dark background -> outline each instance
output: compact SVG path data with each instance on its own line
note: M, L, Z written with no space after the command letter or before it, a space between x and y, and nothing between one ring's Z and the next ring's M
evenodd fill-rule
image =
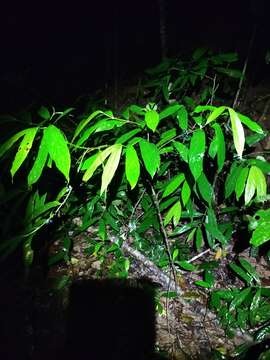
M159 0L113 1L43 1L33 1L11 1L1 5L0 18L0 38L1 42L0 71L0 104L2 111L11 110L33 101L54 104L71 104L80 95L104 88L106 84L110 86L116 78L120 81L134 77L144 68L157 64L161 59L161 52L159 28L160 23ZM212 0L198 1L163 0L166 17L168 56L180 55L199 46L208 46L217 51L238 51L241 57L245 58L253 29L256 24L256 35L251 56L252 70L259 78L263 76L264 56L269 44L268 18L270 5L268 0L233 0L216 1Z

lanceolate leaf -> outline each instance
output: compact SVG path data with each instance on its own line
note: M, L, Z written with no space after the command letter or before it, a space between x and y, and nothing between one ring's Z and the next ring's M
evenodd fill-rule
M123 144L134 136L142 130L140 129L135 129L133 130L132 130L120 136L116 141L116 143Z
M173 144L175 148L178 152L183 160L188 163L188 157L189 151L187 147L183 144L179 142L175 141L174 140Z
M160 164L160 157L158 149L155 144L149 142L145 140L141 140L139 144L142 157L145 167L147 171L150 175L153 178Z
M256 182L255 176L254 178L255 173L253 170L254 167L252 166L249 171L248 177L245 189L245 205L247 205L250 201L254 195L256 190L256 185L255 180Z
M180 107L180 105L178 104L174 104L172 105L171 105L166 108L162 111L161 112L159 115L159 119L161 120L172 115L178 111Z
M137 153L133 146L129 145L126 150L125 169L126 176L132 190L135 187L138 181L140 174L140 164Z
M243 193L245 188L246 181L249 171L249 169L247 168L242 168L237 179L235 187L236 198L238 201L240 197Z
M49 125L44 131L44 136L46 140L47 145L49 154L52 160L54 161L57 168L65 177L68 182L69 180L69 174L71 162L70 154L66 139L65 138L62 133L57 127L53 125Z
M229 111L231 122L233 137L233 139L236 151L239 157L242 158L242 154L244 149L245 140L245 136L243 127L241 122L237 114L233 109L229 108Z
M182 187L181 194L182 202L184 206L186 205L189 199L191 194L191 190L189 185L187 181L185 180Z
M156 129L159 123L159 114L154 110L150 110L145 113L145 122L148 128L155 132Z
M166 187L162 196L162 198L163 198L173 193L180 185L183 181L184 181L185 177L183 173L181 173L173 178Z
M215 130L215 136L217 144L217 153L218 173L223 169L224 161L225 163L226 150L225 141L222 129L220 125L216 123L213 126Z
M15 142L17 142L20 138L26 134L29 129L25 129L17 133L11 137L11 138L4 142L4 144L0 146L0 158L13 146Z
M72 141L72 143L75 139L85 127L92 119L98 115L103 113L102 111L98 110L94 112L89 116L85 119L82 120L77 127L74 134Z
M212 113L209 116L206 122L206 125L215 120L220 116L222 115L222 114L226 109L226 107L225 106L221 106L219 107L214 109Z
M251 166L250 170L249 171L247 182L245 190L245 204L248 204L254 195L255 191L257 191L257 200L264 200L265 196L266 196L267 186L266 182L265 177L261 169L256 166Z
M235 189L236 183L237 181L242 168L236 163L233 163L231 167L230 172L227 177L225 183L225 198L227 198L232 194Z
M107 148L101 152L97 154L97 155L93 162L92 160L89 167L86 171L82 179L84 181L88 181L93 175L96 170L106 159L110 154L114 151L115 147L119 146L119 144L115 144Z
M179 126L182 130L187 130L188 126L188 113L185 107L183 106L181 106L177 113L177 117Z
M178 226L177 225L180 219L181 215L181 205L180 201L177 201L170 209L167 214L164 220L164 225L166 226L172 219L173 221L174 226Z
M102 176L101 193L102 196L103 192L107 190L107 188L111 181L116 171L119 164L120 159L122 150L122 145L120 144L116 144L104 168Z
M209 204L211 204L213 201L213 189L207 178L203 172L199 178L198 178L197 182L200 193L203 199Z
M264 134L264 132L260 125L256 123L256 122L252 120L248 117L239 113L237 113L238 116L241 122L245 125L251 130L259 134Z
M203 130L201 129L197 129L193 134L191 139L189 153L189 165L191 172L195 179L195 181L199 178L203 170L203 161L205 150L205 134Z
M33 166L28 175L28 185L30 186L38 181L42 173L44 167L46 163L48 156L48 149L46 141L43 134L39 148L37 156L34 162Z
M38 129L36 126L35 128L33 128L27 129L27 131L24 136L20 144L12 164L11 170L10 170L12 178L13 178L15 174L21 166L26 158L31 148L36 134Z

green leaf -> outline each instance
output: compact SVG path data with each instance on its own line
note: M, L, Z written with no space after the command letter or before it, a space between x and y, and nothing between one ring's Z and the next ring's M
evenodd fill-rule
M243 193L245 188L246 181L249 171L249 169L247 168L241 168L241 170L238 176L235 186L236 199L239 200L239 199Z
M200 227L199 226L196 230L195 242L196 250L199 251L200 251L203 244L203 236L202 231Z
M257 283L259 286L261 282L259 274L257 273L255 267L248 262L247 260L242 257L239 257L239 261L241 265L252 277Z
M132 130L120 136L115 142L117 144L123 144L134 136L142 130L140 129L135 129L133 130Z
M263 135L264 133L264 132L260 125L256 123L256 122L252 120L248 117L239 113L237 113L238 116L241 122L245 125L251 130L259 134Z
M88 181L93 175L96 170L106 159L111 153L114 149L117 144L110 146L101 152L98 153L92 156L91 159L89 168L87 169L82 179L84 181ZM91 161L94 159L92 159L95 155L94 161ZM86 162L88 160L87 158Z
M160 112L159 116L159 120L161 120L172 115L177 112L180 108L181 106L178 104L174 104L172 105L171 105L165 108L165 109Z
M145 113L145 122L148 128L155 132L156 129L159 123L159 114L154 110L150 110Z
M171 179L169 183L166 187L162 196L162 198L163 198L173 193L180 185L183 181L184 181L185 177L183 173L180 174L176 176L172 179Z
M195 181L199 178L203 170L203 161L205 150L205 134L203 130L201 129L197 129L193 134L191 139L189 153L189 165L191 172L194 177Z
M107 189L107 188L111 181L116 171L119 164L120 159L122 150L122 145L120 144L115 144L113 150L110 155L103 170L102 177L101 192L101 196Z
M215 136L210 145L209 150L209 154L211 158L214 158L217 153L218 173L222 170L225 160L226 149L225 145L225 141L222 129L220 125L216 123L212 125L215 131Z
M89 116L85 119L82 120L77 127L74 134L73 138L71 142L73 143L75 139L93 118L100 114L105 114L102 111L98 110L96 111L95 111Z
M13 146L15 142L17 142L20 138L26 134L29 129L25 129L17 133L10 138L6 141L0 146L0 158Z
M185 180L182 187L181 194L181 198L184 206L186 205L189 199L191 194L191 190L189 185L187 181Z
M236 274L249 285L252 283L252 279L251 275L247 273L240 267L234 263L230 263L229 265Z
M256 176L257 170L256 172L257 167L252 165L249 171L249 172L245 189L245 205L246 205L250 202L254 195L256 190L256 180L257 182Z
M155 144L149 142L145 140L141 140L139 144L142 157L145 167L147 171L150 175L153 178L160 164L160 157L158 149Z
M195 61L197 61L208 51L207 48L198 48L193 52L192 57L192 59Z
M187 147L183 144L179 142L175 141L173 141L173 144L175 148L178 152L183 160L187 163L188 163L188 157L189 151Z
M250 293L251 292L251 288L245 288L238 294L234 297L230 304L229 309L230 312L234 311L237 307L239 307Z
M69 180L69 174L71 162L70 154L69 149L67 145L67 141L60 130L54 125L50 125L44 129L44 135L50 157L54 162L57 168L65 177L68 182Z
M138 181L140 174L140 164L137 153L133 146L129 145L126 150L125 167L125 171L127 179L132 189L135 187Z
M256 221L256 227L252 235L250 242L252 245L257 247L261 245L270 240L270 209L264 210L263 211L262 209L257 211L254 215L254 221Z
M236 69L232 69L220 67L216 67L216 69L217 71L226 75L230 77L238 79L242 77L242 72L240 70Z
M231 167L230 170L230 172L227 177L225 183L225 197L226 199L232 194L235 189L236 183L239 177L239 175L242 169L236 162L234 162Z
M242 158L242 154L244 149L245 140L245 136L243 127L241 122L237 114L233 109L229 108L228 109L230 115L232 131L233 135L233 139L236 151L239 157Z
M226 106L222 106L215 108L212 112L207 119L206 124L206 125L215 120L222 115L227 108Z
M37 127L33 128L28 128L20 144L12 164L11 170L10 170L12 178L13 178L15 174L21 166L25 160L31 148L36 134L38 129Z
M206 229L213 237L215 239L219 240L222 244L226 244L226 239L219 229L217 222L216 216L212 208L208 208L207 217L207 221L204 225Z
M202 172L200 176L197 181L197 186L198 184L199 191L203 199L209 204L211 204L213 201L213 193L214 195L213 189L207 178L203 172Z
M162 145L166 143L170 140L176 136L176 129L174 128L172 129L171 129L162 133L161 136L160 140L157 144L157 147L161 147Z
M177 201L170 209L165 217L164 222L165 227L172 219L173 221L174 226L178 226L177 225L179 222L181 215L181 205L180 201Z
M197 281L195 281L195 285L200 286L204 288L211 288L212 286L212 285L205 281L199 280Z
M48 109L49 108L47 108L43 106L41 106L38 111L38 115L45 120L49 120L50 118L50 113Z
M178 110L177 115L178 123L179 127L183 130L187 130L188 126L188 113L185 107L184 106L180 106L182 107Z
M196 266L195 266L191 263L188 262L188 261L182 260L184 261L175 261L175 263L185 270L190 271L194 271L196 270Z

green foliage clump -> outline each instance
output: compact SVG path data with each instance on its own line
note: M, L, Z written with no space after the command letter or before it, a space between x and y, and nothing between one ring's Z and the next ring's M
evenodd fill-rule
M28 124L1 141L0 156L2 163L2 189L0 195L1 205L8 207L16 197L21 199L15 207L26 207L25 216L13 230L8 215L0 246L1 256L5 257L20 245L24 248L25 263L30 265L33 258L32 239L43 226L61 214L71 218L77 216L83 219L78 232L93 226L93 235L89 241L88 252L105 262L109 254L114 254L114 261L110 266L111 276L127 276L131 260L123 256L121 246L131 238L133 247L140 250L160 268L170 266L188 271L198 271L198 266L191 261L191 256L208 248L220 251L226 251L236 231L245 226L249 232L249 247L260 247L270 240L269 196L267 186L267 177L270 172L270 165L262 154L258 157L253 151L255 145L267 135L258 123L221 102L222 96L232 88L228 85L243 76L239 70L231 68L231 64L237 60L236 54L214 54L204 49L197 49L189 61L167 60L154 69L149 70L144 88L148 90L148 97L139 104L131 104L117 114L110 110L100 109L78 116L73 115L74 108L58 113L44 107L40 108L34 120L30 119ZM231 268L245 283L243 289L214 290L212 294L211 305L219 314L222 323L229 331L260 326L258 337L269 333L269 291L261 285L259 276L248 261L239 258L239 264L231 263ZM218 261L200 265L204 273L203 279L196 282L197 286L210 289L215 285L215 270L218 266ZM68 252L72 244L67 231L64 236L63 251L51 263L64 259L69 262ZM47 180L52 175L56 184L52 190ZM13 186L6 180L9 175ZM7 196L5 189L12 189Z

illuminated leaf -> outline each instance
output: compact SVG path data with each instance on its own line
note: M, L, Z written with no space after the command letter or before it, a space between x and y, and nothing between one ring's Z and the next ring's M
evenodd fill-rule
M172 105L171 105L165 108L165 109L160 112L159 116L159 120L161 120L172 115L177 112L180 108L181 106L178 104L174 104Z
M225 106L222 106L215 108L212 112L207 119L206 124L206 125L215 120L220 116L224 113L223 112L228 108Z
M182 187L181 194L181 198L184 206L186 205L189 199L191 194L191 190L189 185L187 181L185 180Z
M188 126L188 113L185 107L184 106L180 106L182 107L178 110L177 115L178 123L179 127L183 130L187 130Z
M155 144L149 142L145 140L141 140L139 144L142 157L145 167L147 171L150 175L153 178L160 164L160 157L158 149Z
M239 157L242 158L242 154L244 149L245 140L245 136L243 127L241 122L237 114L233 109L229 108L229 111L231 122L232 131L233 135L233 139L236 151Z
M137 153L133 146L129 145L126 150L125 169L126 176L132 190L135 187L138 181L140 174L140 164Z
M68 146L67 141L60 130L54 125L49 125L44 131L44 136L46 140L47 145L49 154L51 158L54 162L57 168L65 177L68 182L69 180L69 174L71 162L70 154Z
M20 144L12 164L11 170L10 170L12 178L13 178L15 174L21 166L25 160L31 148L36 134L38 129L37 127L33 128L28 128Z
M187 147L183 144L179 142L175 141L174 140L173 144L175 148L178 152L183 160L188 163L188 157L189 151Z
M38 181L42 173L44 167L46 163L48 156L48 149L46 140L44 136L45 135L43 135L36 158L34 162L33 166L28 175L28 185L30 186Z
M237 178L237 180L235 186L236 199L239 200L239 199L243 193L245 188L246 181L249 171L249 169L247 168L241 168L241 170Z
M101 194L102 195L104 191L106 191L108 186L110 183L116 171L119 164L120 159L122 150L122 145L120 144L115 144L115 146L108 159L105 166L104 167L102 175Z
M197 129L193 134L191 139L189 153L189 165L191 172L194 177L195 181L199 178L203 170L203 161L205 150L205 134L203 130L201 129Z

